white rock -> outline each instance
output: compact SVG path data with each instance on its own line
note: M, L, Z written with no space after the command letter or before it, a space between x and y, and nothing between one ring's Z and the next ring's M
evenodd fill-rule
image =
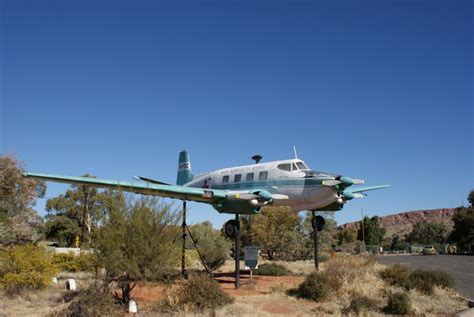
M129 306L129 312L132 313L137 313L137 306L136 302L132 299L131 301L130 299Z
M76 281L73 279L68 279L66 282L66 289L69 290L73 291L76 290Z

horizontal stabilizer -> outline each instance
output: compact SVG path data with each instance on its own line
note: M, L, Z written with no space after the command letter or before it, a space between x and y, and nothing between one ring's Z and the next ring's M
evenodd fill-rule
M149 178L144 177L140 176L133 176L133 179L143 181L148 183L164 185L171 185L171 184L163 182Z
M360 179L353 179L353 183L356 185L364 184L365 182L364 180Z
M349 192L353 193L360 193L364 192L369 191L380 189L392 186L390 185L379 185L377 186L367 186L355 188L356 187L352 188L352 187L345 190L351 191Z

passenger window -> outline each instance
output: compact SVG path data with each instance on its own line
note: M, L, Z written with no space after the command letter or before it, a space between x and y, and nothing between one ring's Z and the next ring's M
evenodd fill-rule
M291 164L287 163L283 163L285 164L279 164L278 167L279 169L290 172L291 170Z
M229 177L230 176L226 175L224 177L223 175L222 183L228 183L229 181Z
M246 181L249 182L254 180L254 173L247 173L246 177Z
M263 171L259 173L259 180L266 180L268 177L268 171Z
M241 174L236 174L234 177L234 182L239 183L237 182L241 182Z

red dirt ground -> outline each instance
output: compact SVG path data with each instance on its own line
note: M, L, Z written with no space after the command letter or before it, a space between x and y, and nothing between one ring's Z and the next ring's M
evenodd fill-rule
M230 274L216 274L215 279L220 285L225 292L234 297L263 295L271 293L271 287L278 287L281 285L285 288L292 288L297 286L304 280L304 276L267 276L253 275L253 284L250 279L250 275L245 274L241 276L241 288L235 290L234 283L234 277ZM144 283L136 286L131 295L139 302L152 302L157 301L163 298L163 293L166 287L160 283ZM284 307L277 307L271 304L266 311L276 310L280 312L286 308Z
M229 274L216 275L215 278L225 292L234 297L270 294L271 287L275 287L282 283L285 288L292 288L297 286L304 280L304 276L269 276L253 275L253 286L249 274L241 275L241 288L235 290L234 282L235 280L233 276Z

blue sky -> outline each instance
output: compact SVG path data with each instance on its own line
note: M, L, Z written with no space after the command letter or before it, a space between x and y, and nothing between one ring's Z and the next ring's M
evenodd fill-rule
M261 153L266 161L293 157L292 146L296 145L300 156L311 168L365 179L368 184L392 184L391 188L370 193L367 198L349 202L335 217L339 223L360 219L360 208L368 215L383 215L403 211L457 206L465 202L469 190L474 188L473 69L473 1L316 1L6 1L1 2L1 95L0 140L2 153L13 153L26 162L29 171L76 175L91 173L103 178L126 179L138 174L174 183L179 150L189 149L194 173L248 163L252 154ZM207 205L190 204L190 220L194 222L210 219L217 228L231 216L219 214ZM47 197L53 197L65 191L68 186L49 183ZM38 203L38 211L43 212L44 198Z

